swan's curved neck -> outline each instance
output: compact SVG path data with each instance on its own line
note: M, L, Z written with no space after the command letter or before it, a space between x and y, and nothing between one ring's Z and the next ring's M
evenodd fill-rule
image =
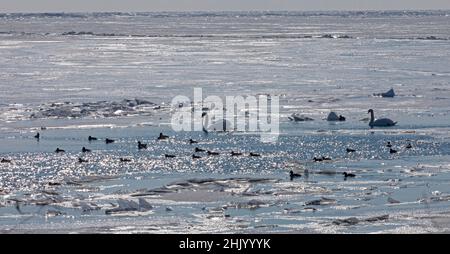
M375 119L374 116L374 112L372 111L369 113L371 114L371 118L370 123L373 123Z

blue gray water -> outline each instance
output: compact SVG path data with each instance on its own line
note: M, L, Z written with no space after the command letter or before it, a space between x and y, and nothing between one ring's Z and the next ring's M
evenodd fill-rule
M419 12L315 12L185 13L0 14L0 158L10 159L12 163L0 163L0 232L96 232L113 233L136 232L163 233L297 232L304 233L406 233L445 232L449 231L450 171L450 11ZM167 106L175 95L192 96L193 87L202 87L205 95L247 95L268 94L280 96L280 137L277 143L261 143L259 136L239 133L173 132L170 126L171 109ZM393 118L399 125L388 129L369 129L366 119L368 108L374 108L376 116ZM202 159L191 159L195 146L221 152L218 157L199 153ZM331 123L323 120L331 110L346 116L347 122ZM294 112L313 118L312 122L292 122L287 119ZM116 143L105 145L104 140L88 142L88 135L116 139ZM394 99L371 96L394 88L397 95ZM137 139L149 143L149 150L137 151ZM155 141L160 131L172 136L169 141ZM313 162L312 157L329 156L333 161ZM289 181L289 170L302 174L301 178ZM398 154L391 155L385 143L391 141ZM230 157L231 150L244 152L243 157ZM341 172L353 172L357 177L344 179ZM56 147L65 148L66 154L54 154ZM93 150L89 155L80 153L83 146ZM32 136L39 131L42 137L38 143ZM261 153L261 157L248 157L249 152ZM193 145L187 142L191 137L201 143ZM354 148L358 152L347 154L345 148ZM175 154L176 158L166 159L163 154ZM86 159L87 163L77 163L79 157ZM130 162L120 162L120 158L129 158Z

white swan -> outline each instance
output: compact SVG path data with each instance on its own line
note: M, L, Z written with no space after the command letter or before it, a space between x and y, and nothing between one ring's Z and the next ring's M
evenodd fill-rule
M368 112L369 113L371 114L371 119L369 123L369 125L371 128L376 127L387 127L394 126L398 123L393 121L392 120L387 118L377 119L375 121L374 113L373 109L369 109Z
M233 131L233 126L231 122L225 119L221 119L214 121L210 124L209 125L209 121L208 114L205 112L202 114L203 132L207 133L210 132L228 132Z

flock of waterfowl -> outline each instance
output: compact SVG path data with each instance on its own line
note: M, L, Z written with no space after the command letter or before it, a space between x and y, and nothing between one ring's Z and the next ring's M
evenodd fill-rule
M398 123L387 118L375 119L373 110L369 108L370 120L369 125L371 128L376 127L389 127L394 126ZM194 153L191 157L193 159L200 159L203 157L198 153L203 153L209 156L217 156L221 154L219 152L206 150L195 146ZM347 119L343 116L332 112L327 117L327 121L344 121ZM332 159L324 156L314 157L312 162L319 162L332 161ZM296 121L307 121L313 119L298 116L294 114L289 119ZM137 145L137 150L144 150L148 148L148 145L138 140ZM391 142L387 142L386 147L389 148L389 154L395 154L399 152L394 149ZM392 97L396 95L392 89L386 93L381 94L378 96L387 97ZM156 140L160 141L169 139L170 137L161 133L160 133ZM302 176L290 170L289 175L291 180ZM244 156L242 152L231 151L229 154L232 156ZM343 172L344 178L355 177L354 173ZM254 157L262 157L259 153L250 152L247 156ZM81 153L87 153L92 152L92 150L82 146ZM97 137L89 136L87 141L91 142L100 140ZM105 138L105 143L110 144L115 142L115 139ZM177 156L173 154L164 154L164 158L176 158ZM346 153L355 153L357 150L350 148L346 148ZM190 138L187 143L192 144L198 144L199 142ZM81 158L77 158L79 163L88 163L88 160ZM127 158L120 158L120 162L131 162L131 160ZM3 163L11 163L11 160L3 158L0 162ZM57 153L63 153L66 151L58 147L55 151ZM33 137L38 140L42 137L39 132ZM410 143L404 148L411 149L412 145Z
M200 153L204 153L209 156L217 156L221 153L214 151L206 150L195 146L194 153L192 155L192 159L200 159L203 157L197 154ZM144 143L140 141L137 141L137 150L143 150L148 149L148 144ZM164 140L168 140L170 137L161 133L160 133L156 140L160 141ZM113 144L116 140L109 138L104 138L105 144ZM245 155L241 152L231 151L230 154L232 156L242 156ZM262 157L259 153L250 152L247 156L254 157ZM98 137L88 136L88 141L91 142L100 140ZM81 153L88 153L92 152L92 150L82 146ZM171 154L164 154L164 158L175 158L178 156ZM65 153L66 151L58 147L54 152L57 153ZM78 159L78 163L86 163L89 161L80 157ZM190 138L188 141L189 144L198 144L199 142ZM131 159L125 158L119 158L121 162L131 162ZM10 163L13 161L6 159L2 159L0 162L3 163ZM34 138L39 141L41 137L41 133L37 133Z
M371 128L376 127L391 127L396 125L398 123L388 118L384 118L376 119L374 115L374 110L369 108L368 113L369 115L370 113L370 118L369 125ZM297 114L293 114L287 118L292 121L299 122L310 121L315 120L309 117ZM341 115L338 116L335 112L330 112L326 120L332 122L340 121L341 122L346 121L345 117Z
M214 151L206 150L198 147L194 147L194 152L191 157L193 159L202 159L201 153L205 154L208 156L217 156L221 154L221 153ZM313 162L324 162L331 161L334 159L324 156L319 156L312 159ZM389 154L395 154L399 152L393 148L393 144L389 141L386 143L386 147L389 148ZM144 150L148 148L148 144L146 144L140 141L137 141L137 150ZM302 176L301 174L295 173L292 170L288 173L291 181ZM170 137L161 133L160 133L156 140L160 141L164 140L168 140ZM355 177L356 175L352 173L344 172L343 171L344 179L351 178ZM240 152L232 151L228 153L231 156L244 156L244 153ZM88 136L88 141L91 142L100 140L98 137ZM88 153L92 152L92 150L82 146L81 153ZM254 157L261 157L262 154L251 152L247 156ZM105 144L110 144L115 142L115 139L105 138ZM347 153L354 153L358 151L352 148L347 147L346 150ZM164 158L176 158L177 156L173 154L164 154ZM78 163L88 163L89 161L83 158L79 157L78 159ZM119 158L120 162L131 162L132 160L128 158ZM0 163L12 163L12 161L4 158L0 160ZM199 142L190 138L188 141L189 144L198 144ZM55 151L55 153L64 153L66 151L58 147ZM39 141L41 137L41 133L38 133L33 137ZM411 149L412 147L411 143L408 143L405 147L405 149Z

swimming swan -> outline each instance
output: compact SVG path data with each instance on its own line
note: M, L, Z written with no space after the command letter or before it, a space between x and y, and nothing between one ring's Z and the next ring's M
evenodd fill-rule
M369 113L371 114L371 119L369 123L369 125L371 128L376 127L387 127L394 126L398 123L393 121L392 120L387 118L377 119L375 121L374 113L373 109L369 109L368 112Z

